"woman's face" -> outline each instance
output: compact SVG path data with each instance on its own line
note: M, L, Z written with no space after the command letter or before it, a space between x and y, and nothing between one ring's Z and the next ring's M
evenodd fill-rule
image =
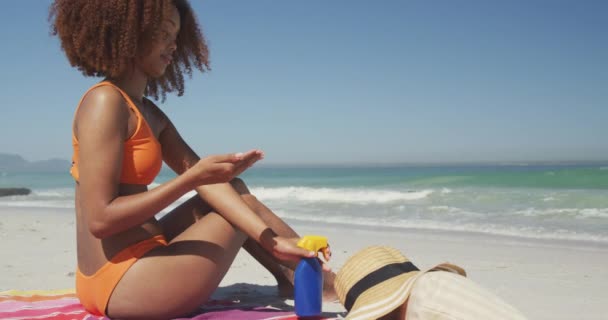
M168 65L172 62L173 54L176 49L176 40L180 27L180 17L177 8L172 7L172 11L170 16L161 22L160 29L151 44L145 46L145 51L140 54L137 64L149 78L157 78L163 75Z

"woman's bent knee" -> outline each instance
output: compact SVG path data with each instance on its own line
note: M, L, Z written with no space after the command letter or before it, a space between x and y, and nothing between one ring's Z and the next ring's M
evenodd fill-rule
M243 180L239 178L235 178L231 180L230 183L235 190L240 194L242 195L246 194L250 194L250 192L247 186Z

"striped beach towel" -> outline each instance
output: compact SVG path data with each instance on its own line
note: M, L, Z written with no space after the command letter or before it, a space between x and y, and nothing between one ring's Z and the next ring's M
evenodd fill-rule
M22 320L29 319L46 319L69 320L75 319L90 320L98 320L104 318L91 315L86 312L76 297L73 289L71 290L39 290L23 291L13 290L0 292L0 319Z
M87 313L76 297L73 289L67 290L34 290L26 291L12 290L0 292L0 319L9 320L36 320L43 319L66 320L105 320L109 318L95 316ZM297 316L291 310L281 310L273 307L249 305L243 305L238 302L226 300L211 300L196 314L189 318L181 318L177 320L214 320L219 319L248 320L296 320Z

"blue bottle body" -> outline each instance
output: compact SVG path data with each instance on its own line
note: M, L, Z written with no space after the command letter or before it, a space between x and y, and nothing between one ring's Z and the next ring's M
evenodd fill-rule
M305 258L300 261L296 268L294 278L294 295L295 311L296 315L301 317L316 316L321 315L323 277L322 268L316 257L314 258Z

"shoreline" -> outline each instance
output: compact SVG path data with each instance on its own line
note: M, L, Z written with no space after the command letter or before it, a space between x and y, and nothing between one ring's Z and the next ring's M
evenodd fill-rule
M591 240L567 239L531 237L516 235L497 234L493 233L468 230L451 230L424 228L409 227L375 226L364 226L360 224L354 224L331 222L318 222L301 220L289 218L285 218L288 224L301 226L305 228L333 229L344 229L362 231L376 231L392 233L398 233L407 232L417 234L427 234L439 237L456 238L462 238L483 240L489 238L493 241L502 242L510 242L522 245L529 244L537 246L578 248L584 250L595 248L600 249L608 247L608 242ZM326 225L318 227L319 224Z
M578 248L582 250L601 249L608 248L608 242L597 240L589 240L558 238L540 237L532 237L521 235L513 235L484 232L469 230L456 230L408 227L401 226L397 227L379 225L369 226L347 223L310 221L286 217L282 218L290 225L296 225L308 229L321 229L325 230L340 229L364 231L375 231L393 233L408 233L433 235L439 237L476 239L483 240L488 238L493 241L504 242L510 242L524 245L528 244L541 247L559 247ZM68 215L72 215L74 208L70 207L39 207L17 206L0 206L0 218L5 214L17 213L18 212L35 216L48 216L49 214ZM168 210L164 210L155 216L160 219Z
M397 248L422 270L430 268L436 264L448 261L463 267L473 281L495 293L520 310L531 319L602 319L608 299L604 293L608 283L608 246L587 241L533 239L468 232L394 228L390 227L355 227L349 224L305 222L286 219L299 234L320 234L328 237L334 254L329 264L336 273L352 254L370 245L387 245ZM73 209L65 208L0 207L0 271L0 290L63 289L74 287L74 271L76 263L76 247ZM276 285L271 275L265 270L245 251L241 251L214 295L215 298L237 298L241 301L281 306L293 304L292 300L282 300L275 296ZM325 303L324 310L328 312L340 313L345 310L338 303Z

